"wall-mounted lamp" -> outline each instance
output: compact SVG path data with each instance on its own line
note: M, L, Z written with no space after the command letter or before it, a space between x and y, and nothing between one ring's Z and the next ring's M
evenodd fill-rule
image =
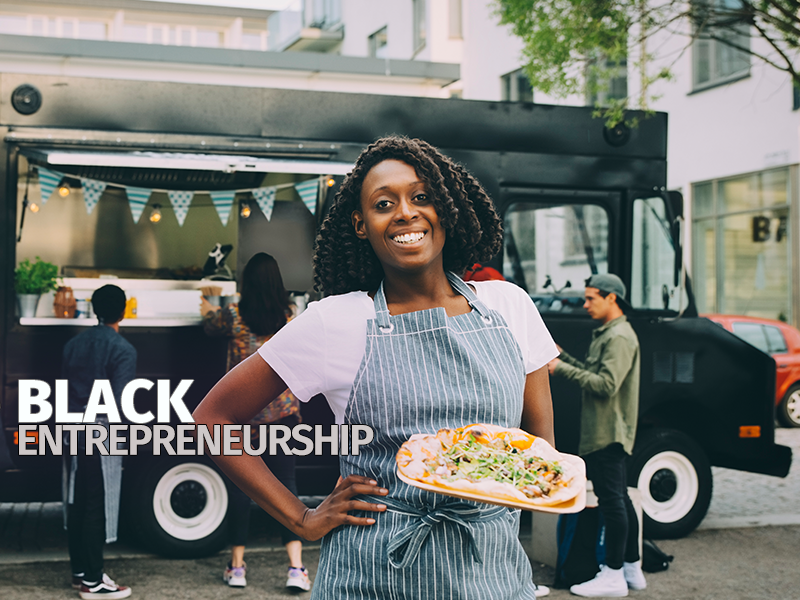
M241 200L240 216L243 218L249 218L251 214L252 210L250 207L249 202L245 200Z
M71 189L69 185L65 180L64 182L62 182L58 189L58 192L59 196L63 198L69 196L70 192L71 194Z
M161 206L160 204L154 204L149 219L153 223L158 223L162 219Z

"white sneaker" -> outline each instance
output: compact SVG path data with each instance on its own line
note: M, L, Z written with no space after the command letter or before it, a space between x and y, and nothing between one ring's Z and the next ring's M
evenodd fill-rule
M223 581L227 583L231 587L246 587L246 564L244 561L242 567L232 567L229 562L223 574Z
M534 583L535 596L537 599L546 596L550 594L550 590L547 586L536 584Z
M642 590L646 589L647 583L641 567L641 560L633 563L623 562L623 571L625 579L630 590Z
M309 578L307 569L304 567L299 568L289 567L287 577L286 587L290 589L308 591L311 589L311 582Z
M594 579L569 587L572 594L584 597L624 597L628 596L628 588L622 569L610 569L605 565L601 565L600 570Z

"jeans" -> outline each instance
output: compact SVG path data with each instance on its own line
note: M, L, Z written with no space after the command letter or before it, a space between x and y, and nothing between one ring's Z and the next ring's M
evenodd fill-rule
M594 492L598 499L599 507L605 522L605 535L606 563L609 568L618 569L622 567L624 562L635 562L639 560L639 524L637 516L627 491L626 460L627 456L621 444L615 443L601 450L593 452L583 457L586 463L587 477L593 482Z
M72 574L83 573L83 580L90 582L98 582L103 576L103 547L106 539L103 478L99 454L88 456L79 454L74 493L74 503L67 505L67 524L68 544Z

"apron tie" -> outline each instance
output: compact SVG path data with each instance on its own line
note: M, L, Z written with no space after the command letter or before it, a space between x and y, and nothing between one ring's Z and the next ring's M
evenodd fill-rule
M419 522L414 522L397 533L387 547L390 565L394 568L406 568L415 561L423 544L429 536L434 525L447 521L455 524L466 535L474 561L482 565L483 558L469 526L469 522L495 520L509 510L499 506L484 509L465 502L450 502L440 505L429 511L421 510L392 498L382 498L381 502L386 504L388 510L419 518Z

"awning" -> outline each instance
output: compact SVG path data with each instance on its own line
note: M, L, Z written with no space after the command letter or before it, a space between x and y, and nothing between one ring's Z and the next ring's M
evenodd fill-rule
M105 152L34 149L26 149L23 154L45 164L55 166L81 166L187 170L202 171L215 171L229 173L241 172L309 174L314 175L345 175L353 169L352 163L317 160L258 158L249 156L181 153L143 152Z

